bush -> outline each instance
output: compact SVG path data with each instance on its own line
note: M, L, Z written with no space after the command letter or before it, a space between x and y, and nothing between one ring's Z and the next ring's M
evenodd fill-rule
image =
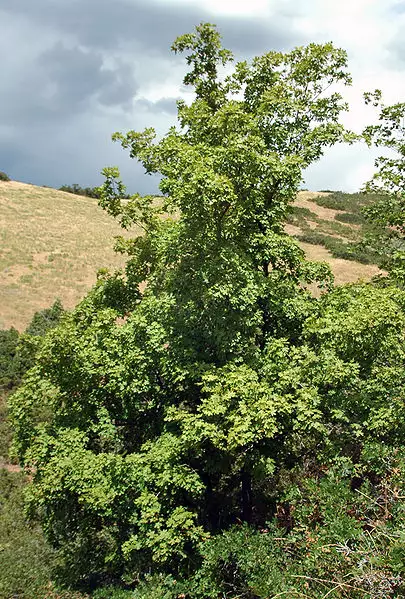
M8 461L8 457L9 449L11 443L12 437L12 433L10 424L7 419L7 415L6 394L0 391L0 467L2 462Z
M0 181L4 181L6 182L10 181L10 179L8 175L4 172L0 171Z
M99 198L99 192L97 187L92 188L90 187L83 188L79 185L75 183L71 185L64 185L59 188L59 191L64 191L64 192L87 197L95 198Z
M355 224L362 225L366 222L364 217L360 214L350 213L345 212L335 215L335 219L341 222L351 224Z
M49 564L52 554L43 537L39 526L30 526L24 518L22 492L24 484L24 475L20 473L10 473L0 468L0 572L0 599L8 599L13 596L22 599L40 599L46 595L50 575Z
M7 419L7 396L15 390L21 382L24 375L35 363L35 357L44 335L58 324L64 311L59 299L51 307L35 313L33 318L25 333L21 335L16 329L0 330L0 460L8 461L9 449L12 437L11 427Z
M308 230L301 235L297 235L297 239L305 243L309 243L315 245L320 245L326 248L331 253L334 258L339 258L359 262L363 264L379 264L381 260L380 256L371 251L362 248L359 244L353 243L347 243L336 237L334 237L312 230Z
M47 331L55 327L59 322L64 311L60 300L56 300L52 307L36 312L33 317L31 322L27 328L24 335L20 335L16 329L0 330L0 390L11 390L19 384L23 376L28 369L32 367L38 342L31 337L43 337Z
M64 311L60 299L57 299L51 307L36 312L25 332L30 335L37 336L41 336L45 335L47 331L55 327L59 323Z
M85 595L75 592L57 590L50 581L51 572L55 564L54 553L45 540L39 526L30 524L25 518L23 503L23 491L26 484L26 479L24 473L10 473L0 467L0 599L87 599Z
M13 328L6 330L0 330L0 390L10 389L20 381L21 375L21 366L17 351L19 338L19 334L17 330Z

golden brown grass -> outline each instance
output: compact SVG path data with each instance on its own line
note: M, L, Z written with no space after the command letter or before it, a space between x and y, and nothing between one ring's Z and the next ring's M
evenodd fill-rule
M335 284L338 285L355 282L361 280L369 280L373 277L383 272L375 265L369 264L363 264L353 261L340 258L334 258L328 250L322 246L301 242L300 243L309 260L328 262L335 277Z
M58 296L66 308L72 308L95 282L97 270L104 267L115 269L126 263L124 257L113 253L113 237L124 233L120 226L98 206L97 200L13 181L0 183L0 328L15 327L22 331L30 321L35 311L49 307Z
M97 270L104 267L112 269L123 267L126 258L113 252L113 236L124 234L119 225L98 206L96 200L49 189L12 181L0 183L0 328L16 327L20 332L29 323L35 311L48 307L59 297L66 308L72 308L85 294L95 282ZM379 272L377 267L335 258L323 247L306 244L302 244L309 258L327 261L331 266L338 284L368 278ZM311 200L317 194L310 192L300 192L296 204L309 208L322 219L333 219L335 211L317 206ZM300 232L299 228L288 224L287 231L294 236Z

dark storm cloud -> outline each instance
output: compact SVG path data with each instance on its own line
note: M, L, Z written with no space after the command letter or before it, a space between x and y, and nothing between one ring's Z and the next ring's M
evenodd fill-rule
M201 21L216 22L224 38L224 45L235 51L237 57L246 57L272 49L283 49L301 42L299 34L290 27L291 18L281 13L270 22L257 18L215 17L199 6L158 0L37 0L0 0L0 20L3 28L0 40L0 52L2 56L2 87L0 91L0 170L10 170L10 176L35 183L55 185L76 182L86 186L98 183L100 169L106 164L120 164L129 179L129 186L143 191L143 186L153 185L148 177L138 184L141 168L127 164L123 151L119 153L110 143L110 133L115 130L140 129L153 125L162 133L174 122L177 98L163 97L153 102L145 97L148 91L161 84L181 82L183 59L170 53L170 45L178 35L190 31Z
M390 66L394 66L398 68L402 69L405 63L405 41L404 36L402 30L397 30L395 34L387 45L386 49L387 53L386 58L386 62L390 61ZM405 6L401 5L401 10L397 9L396 13L401 12L401 17L405 12ZM398 18L398 14L393 14L393 19Z
M67 48L62 43L58 43L42 53L38 60L38 67L44 71L50 91L48 99L48 107L59 114L73 113L86 110L94 100L106 105L126 105L135 95L137 86L128 67L124 65L111 70L104 68L103 57L99 54L78 48Z
M281 13L270 22L258 17L238 17L214 16L197 5L178 5L174 2L135 0L116 0L109 2L97 0L32 0L0 0L0 9L37 22L41 27L48 26L59 29L66 34L75 36L80 43L86 46L101 48L105 50L130 45L139 45L155 54L161 53L167 56L170 45L177 36L190 30L201 21L215 21L223 34L226 44L238 53L251 54L269 49L282 49L288 45L300 43L299 32L291 27L291 15Z
M131 70L127 64L116 64L113 69L106 68L101 54L76 47L68 48L61 41L40 53L37 57L23 67L23 76L9 82L7 90L0 94L0 106L3 119L7 118L9 124L28 125L31 121L35 123L62 118L73 118L79 113L86 112L98 105L127 107L139 89Z

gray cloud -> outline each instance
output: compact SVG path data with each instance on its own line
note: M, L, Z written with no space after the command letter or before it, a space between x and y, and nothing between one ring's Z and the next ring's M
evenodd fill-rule
M127 65L116 66L113 70L105 68L102 54L84 50L78 47L68 48L61 43L57 43L54 47L46 50L38 60L39 66L45 70L48 84L51 89L50 98L50 103L59 113L72 112L86 109L92 99L106 105L126 105L135 95L137 86L130 70Z
M303 42L301 36L292 26L291 16L282 12L270 22L257 18L214 17L197 5L178 5L174 2L153 0L115 0L111 2L92 0L0 0L0 22L7 25L0 38L3 88L0 92L0 170L9 170L12 177L40 184L58 185L74 182L84 185L93 185L99 182L99 172L105 164L119 164L131 190L147 191L156 188L156 180L141 177L142 169L127 159L124 152L110 142L110 133L115 130L140 129L153 125L161 134L173 123L176 112L175 98L163 97L153 102L146 97L148 91L162 84L179 84L185 70L182 57L170 54L170 46L177 35L190 31L201 21L216 21L223 35L225 45L235 51L236 56L249 56L272 49L284 49Z
M395 66L397 68L403 68L405 61L405 42L404 37L401 31L394 35L387 47L388 52L385 58L386 62L390 61L391 66ZM405 13L405 7L404 10Z
M177 115L177 108L176 101L180 99L180 98L163 97L157 101L153 102L145 98L139 98L135 103L135 108L139 108L138 107L151 113L164 113L170 115Z
M139 0L116 0L109 2L101 2L97 0L25 0L0 0L0 9L10 14L17 15L35 22L42 27L50 27L60 29L66 34L74 36L80 44L90 47L106 49L138 46L148 49L155 55L162 53L167 56L169 48L175 37L190 30L201 21L212 21L212 15L198 5L177 5L171 2L163 2ZM280 7L280 14L270 23L258 17L243 18L216 16L215 21L223 34L225 42L237 52L249 54L275 48L282 49L288 45L300 43L301 35L292 25L291 14Z

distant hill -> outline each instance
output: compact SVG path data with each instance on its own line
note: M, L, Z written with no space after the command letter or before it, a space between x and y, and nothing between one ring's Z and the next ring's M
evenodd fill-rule
M114 269L124 265L126 258L113 252L113 237L124 233L118 224L99 207L95 199L13 181L7 182L0 181L0 328L14 327L21 331L26 327L35 312L51 305L56 298L60 298L65 308L72 308L95 282L97 270L104 267ZM289 233L298 237L309 258L328 261L334 271L337 284L361 279L367 279L380 272L374 264L365 264L334 257L324 246L314 243L318 238L311 238L312 243L307 243L308 230L324 230L329 221L335 228L335 217L338 211L320 206L313 201L320 193L300 192L296 205L298 212L292 215L286 228ZM339 237L346 231L349 239L357 225L339 223Z
M36 311L49 306L59 297L65 308L73 308L96 281L96 271L101 268L118 268L124 265L126 258L113 252L113 236L124 234L122 228L98 206L95 199L13 181L5 182L0 181L0 328L14 327L21 331L25 328Z

